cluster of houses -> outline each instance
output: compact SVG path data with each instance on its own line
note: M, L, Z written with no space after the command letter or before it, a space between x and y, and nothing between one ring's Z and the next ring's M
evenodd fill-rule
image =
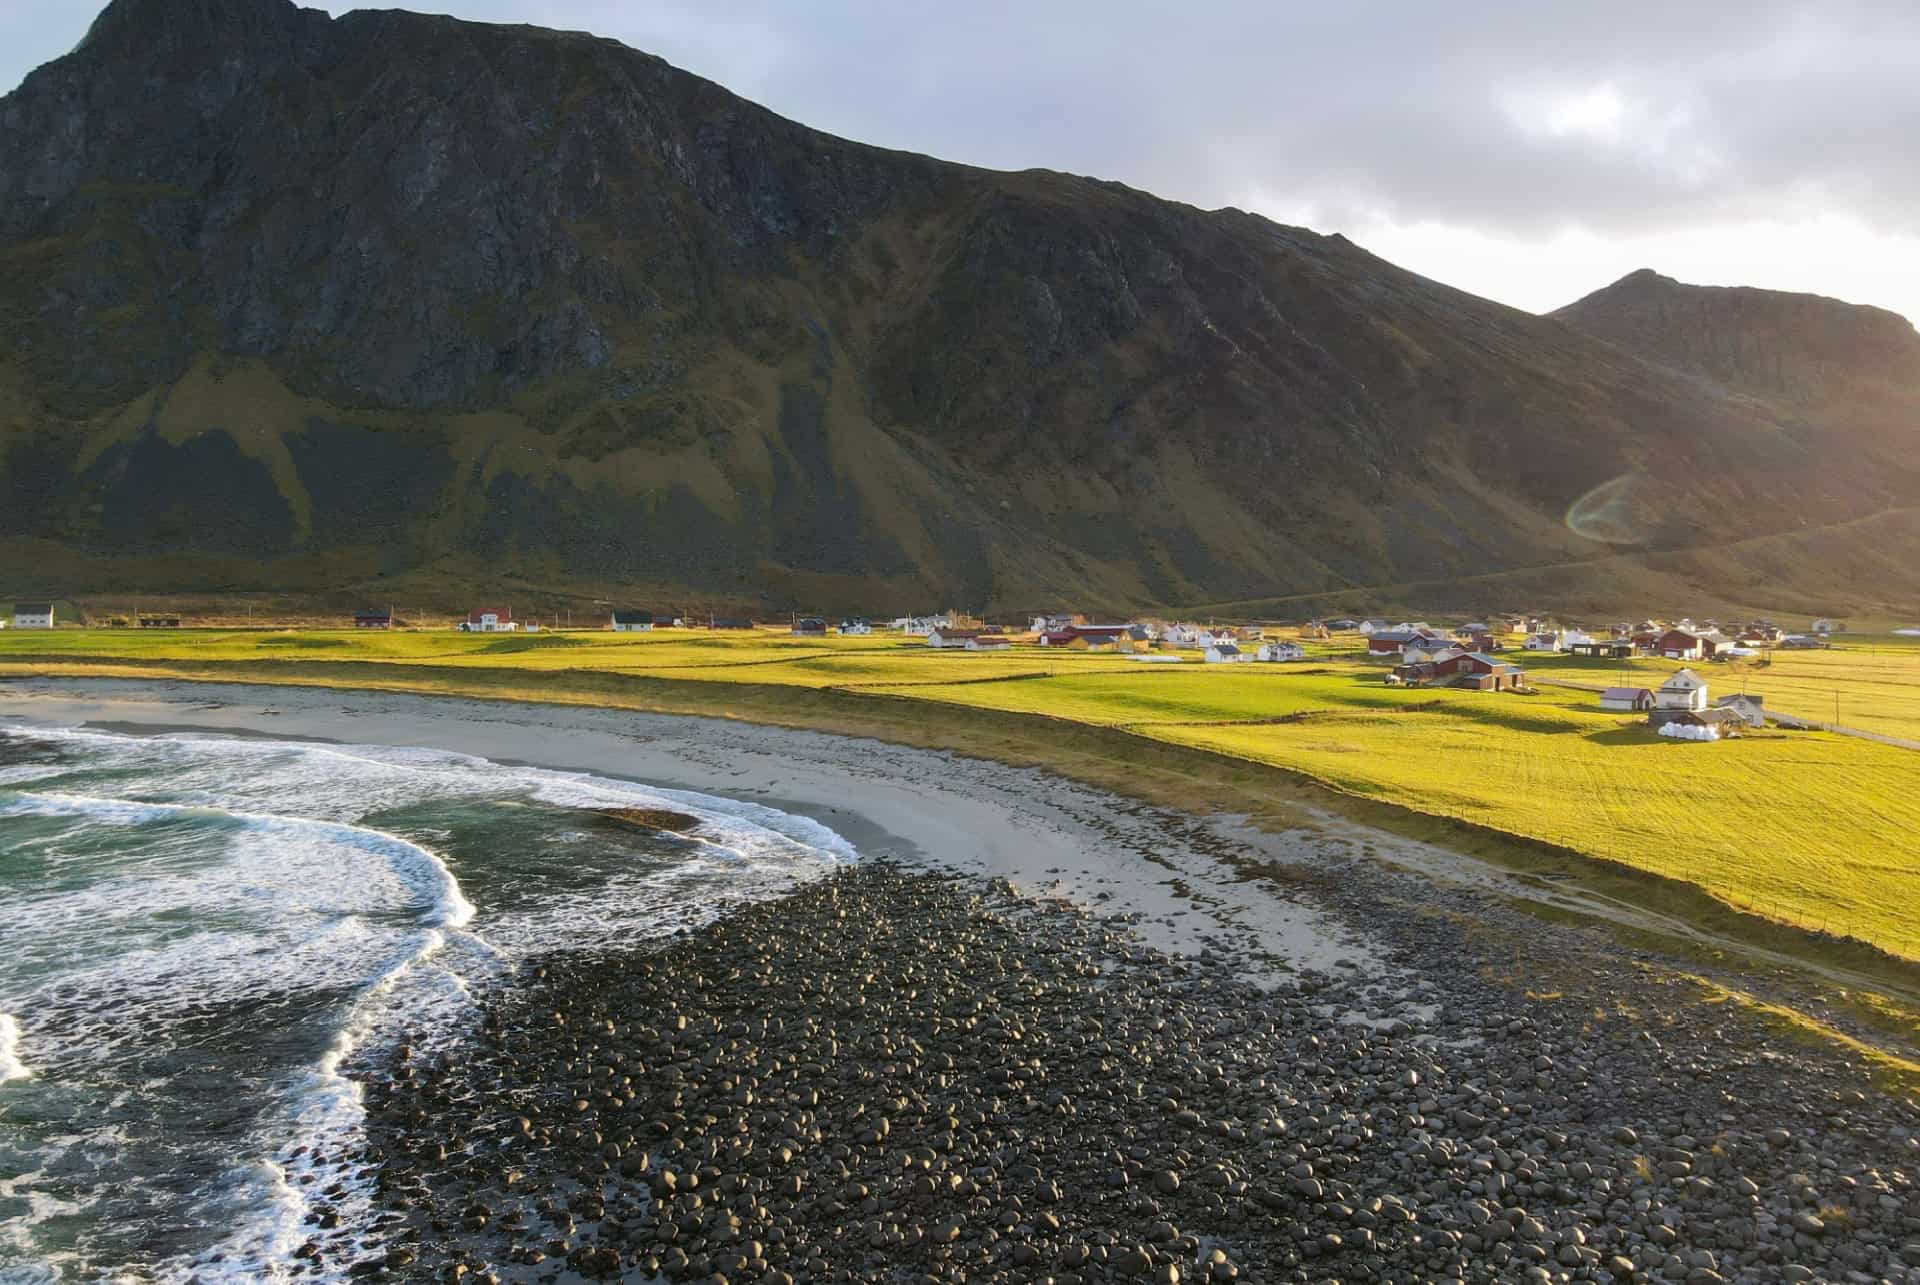
M1840 627L1828 620L1815 621L1812 631L1791 635L1769 621L1757 621L1725 630L1715 621L1617 623L1597 632L1561 626L1540 618L1501 618L1488 622L1473 622L1443 634L1425 623L1337 620L1310 624L1337 633L1347 626L1362 635L1369 655L1423 659L1405 653L1441 645L1489 654L1508 649L1504 639L1520 634L1520 651L1618 659L1645 656L1684 661L1697 660L1719 661L1755 656L1770 648L1809 648L1830 646L1830 634Z
M1493 654L1504 649L1495 630L1524 635L1521 650L1624 659L1639 655L1686 661L1757 654L1760 647L1793 645L1790 636L1769 622L1753 622L1731 636L1710 622L1696 627L1692 622L1613 626L1603 636L1528 620L1524 630L1504 621L1470 623L1448 633L1421 622L1322 622L1328 629L1349 624L1365 637L1368 655L1396 661L1386 678L1388 685L1467 687L1482 690L1525 690L1525 671ZM1600 695L1600 707L1610 711L1641 714L1658 734L1681 739L1718 740L1738 735L1741 729L1766 726L1763 697L1741 693L1709 703L1707 681L1690 668L1682 668L1657 688L1608 687Z
M1611 687L1603 690L1599 702L1603 710L1646 714L1648 725L1661 735L1682 739L1716 740L1737 736L1742 728L1764 728L1766 719L1763 697L1744 693L1728 696L1710 704L1707 681L1688 667L1674 673L1658 688Z

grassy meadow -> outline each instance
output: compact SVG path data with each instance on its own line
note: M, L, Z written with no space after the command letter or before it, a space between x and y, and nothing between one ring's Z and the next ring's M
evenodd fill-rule
M1730 906L1802 927L1857 937L1893 954L1920 961L1920 760L1916 751L1822 732L1762 731L1712 745L1655 737L1632 716L1602 712L1592 692L1550 684L1529 695L1385 687L1383 664L1354 658L1351 639L1312 644L1308 661L1284 665L1144 664L1123 656L1019 647L1000 653L939 652L897 636L798 638L768 629L741 634L682 631L469 635L450 632L0 631L0 672L122 672L470 692L648 708L636 684L669 684L697 707L755 718L755 704L789 690L863 702L895 719L937 728L945 711L1021 716L1208 754L1224 776L1233 762L1285 769L1349 797L1547 845L1691 884ZM1767 665L1701 666L1717 696L1745 687L1766 696L1768 708L1826 720L1839 690L1844 724L1920 741L1920 639L1850 638L1832 652L1774 653ZM1678 665L1654 660L1607 662L1514 653L1536 680L1585 685L1656 685Z

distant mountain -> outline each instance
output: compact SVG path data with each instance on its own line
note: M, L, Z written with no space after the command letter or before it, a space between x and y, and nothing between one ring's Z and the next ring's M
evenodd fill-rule
M1709 381L1715 388L1768 401L1774 412L1813 431L1844 434L1848 448L1872 450L1907 478L1920 464L1920 334L1908 320L1892 312L1818 296L1757 289L1693 286L1643 268L1551 315L1661 366Z
M385 11L331 17L278 0L114 0L76 51L34 73L0 105L0 550L24 591L263 591L454 600L485 587L838 609L1161 604L1390 596L1394 584L1474 600L1628 549L1681 550L1855 522L1920 502L1911 426L1890 419L1915 367L1893 336L1868 358L1837 320L1823 346L1796 347L1797 322L1728 326L1727 348L1694 332L1719 320L1629 298L1661 292L1635 277L1547 319L1496 305L1398 269L1347 242L1231 210L1205 212L1110 183L1044 171L999 174L844 141L792 123L650 56L589 36Z

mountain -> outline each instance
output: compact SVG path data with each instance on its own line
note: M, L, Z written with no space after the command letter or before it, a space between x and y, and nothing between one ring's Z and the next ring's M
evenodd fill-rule
M1602 292L1552 318L1521 313L1400 270L1346 241L1229 209L1207 212L1104 181L1045 171L996 173L854 143L804 128L650 56L592 36L386 11L329 16L279 0L113 0L75 52L36 71L0 105L0 554L24 592L282 592L341 602L398 595L452 604L493 590L840 610L1391 599L1394 584L1468 599L1578 569L1854 524L1920 502L1911 426L1845 412L1855 381L1906 387L1897 345L1879 366L1813 366L1787 389L1713 370L1711 358ZM1795 350L1791 321L1752 340Z
M1910 476L1920 455L1920 334L1908 320L1892 312L1818 296L1756 289L1686 285L1644 268L1553 313L1554 317L1656 364L1695 377L1712 389L1768 402L1777 417L1799 425L1802 431L1844 436L1851 448L1872 450L1888 464Z

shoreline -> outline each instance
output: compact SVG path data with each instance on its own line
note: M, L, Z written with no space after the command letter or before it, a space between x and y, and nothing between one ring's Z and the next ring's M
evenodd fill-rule
M1317 969L1374 963L1365 934L1303 902L1292 880L1316 878L1328 862L1352 860L1363 843L1392 841L1370 832L1337 838L1313 829L1270 834L1233 817L1200 818L1127 800L1038 772L940 751L909 749L877 741L708 718L394 694L161 681L48 679L0 686L0 725L13 718L136 735L198 732L321 743L413 746L475 755L501 764L582 772L759 804L817 821L839 833L863 855L1007 879L1025 890L1143 916L1139 929L1150 944L1183 953L1211 950ZM1247 863L1280 872L1279 880L1248 881Z
M374 1184L379 1238L349 1250L320 1236L296 1259L319 1279L461 1279L552 1285L618 1277L804 1283L871 1279L909 1264L926 1280L1499 1280L1920 1280L1920 1103L1882 1090L1875 1061L1838 1045L1804 1043L1761 1006L1718 1001L1682 962L1516 909L1494 882L1430 877L1367 852L1370 831L1258 831L1238 817L1195 817L983 759L723 720L326 690L51 680L0 688L0 726L58 723L133 734L209 732L339 744L405 744L688 789L809 816L853 842L863 860L783 897L636 947L533 956L513 982L485 992L472 1038L356 1070L370 1113L362 1166Z
M686 682L602 672L557 672L535 684L482 671L399 665L307 661L296 665L254 663L0 666L0 684L187 684L208 689L251 686L369 698L400 694L476 702L497 709L614 710L862 739L1045 774L1149 809L1243 820L1243 837L1302 831L1349 839L1348 852L1531 904L1542 917L1599 921L1622 939L1696 960L1703 968L1767 974L1780 967L1802 975L1795 984L1824 987L1841 999L1842 1023L1912 1050L1920 1006L1920 963L1863 939L1733 904L1686 879L1517 834L1472 819L1346 791L1307 773L1208 749L1187 748L1090 723L873 696L864 690ZM1867 992L1866 1002L1846 1001L1847 991Z
M1010 786L996 792L1002 802L1030 798L1037 782L1095 800L1118 798L1125 813L1201 820L1236 873L1228 883L1273 882L1323 864L1355 858L1530 906L1544 919L1591 921L1628 942L1684 957L1706 971L1764 978L1775 1000L1822 987L1830 992L1821 1015L1871 1043L1893 1042L1903 1053L1920 1057L1920 1031L1909 1020L1920 1008L1920 966L1862 942L1760 917L1719 901L1698 887L1600 858L1327 790L1310 780L1195 750L1196 762L1144 766L1129 778L1125 748L1066 743L1063 757L1051 759L1024 739L980 743L888 721L845 720L727 699L716 709L688 709L686 701L600 704L569 690L548 701L531 694L445 693L398 686L142 673L60 674L56 672L0 675L0 718L19 692L59 702L77 693L98 709L132 691L167 701L171 718L184 702L205 728L239 736L336 739L261 720L257 726L225 713L221 695L274 715L415 701L414 710L470 709L477 725L526 724L514 712L535 712L535 724L564 726L576 718L699 728L735 753L749 754L787 736L798 746L859 744L881 757L935 763L926 773L936 787L947 766L959 767L965 792L971 769L985 769ZM668 758L653 762L663 773L691 769L694 789L724 795L743 786L733 772ZM827 781L826 801L738 795L805 815L839 806L835 782ZM498 762L548 767L548 761L517 756L509 745ZM964 844L948 852L980 870L979 853ZM565 740L547 750L561 759L578 747ZM856 765L868 780L889 776L887 769ZM1853 1003L1849 990L1891 998ZM842 753L828 753L829 775L840 772ZM1141 749L1149 758L1170 748L1154 743ZM1021 878L1019 861L995 872ZM615 754L635 743L622 729ZM1057 880L1062 870L1043 866L1039 874ZM623 776L604 764L586 769Z

